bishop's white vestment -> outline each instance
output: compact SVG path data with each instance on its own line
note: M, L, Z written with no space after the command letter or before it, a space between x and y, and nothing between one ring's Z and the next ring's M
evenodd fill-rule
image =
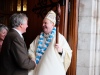
M44 54L37 65L34 70L29 70L29 71L28 75L66 75L66 72L69 66L70 66L72 54L72 51L63 35L59 33L59 43L62 48L63 48L63 52L62 56L60 55L59 54L56 49L55 47L56 41L56 37L53 38ZM29 53L30 58L35 59L36 57L36 51L38 43L39 37L38 35L35 40L30 44Z

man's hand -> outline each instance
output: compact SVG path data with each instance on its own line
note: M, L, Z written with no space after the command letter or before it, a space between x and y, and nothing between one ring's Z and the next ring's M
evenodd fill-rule
M33 61L34 61L36 66L37 66L36 62L34 58L30 59Z

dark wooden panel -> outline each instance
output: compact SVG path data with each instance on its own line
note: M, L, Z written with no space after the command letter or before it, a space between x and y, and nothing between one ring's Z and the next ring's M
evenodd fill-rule
M76 75L76 69L77 55L77 43L78 39L77 41L78 37L78 0L69 0L70 4L70 9L69 16L68 20L69 18L68 23L68 33L67 38L73 52L72 55L72 61L69 69L67 73L67 75Z

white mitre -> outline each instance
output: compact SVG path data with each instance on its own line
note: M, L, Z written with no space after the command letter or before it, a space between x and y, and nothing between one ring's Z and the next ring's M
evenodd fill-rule
M56 22L56 13L52 10L50 10L47 14L44 19L46 18L50 20L50 21L54 23L55 26Z

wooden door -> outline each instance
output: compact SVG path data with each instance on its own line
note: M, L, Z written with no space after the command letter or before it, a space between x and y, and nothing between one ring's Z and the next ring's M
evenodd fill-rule
M77 60L77 45L78 39L77 41L78 37L78 0L69 0L69 5L70 3L69 7L68 20L67 34L67 39L72 50L73 51L72 56L72 61L67 73L67 75L76 75L76 66L77 62L76 64ZM67 7L67 6L66 5L66 7Z
M67 73L65 74L70 75L76 75L76 69L77 53L77 39L78 33L77 35L78 21L78 1L76 0L34 0L34 2L33 2L30 0L28 0L28 7L29 7L27 15L28 15L29 19L29 26L27 30L26 36L25 37L27 45L28 47L29 45L42 30L41 25L42 27L42 21L47 12L52 9L53 10L55 11L56 4L58 1L61 5L61 18L60 16L61 21L59 27L60 34L61 32L64 35L68 42L73 52L72 57L72 61Z

